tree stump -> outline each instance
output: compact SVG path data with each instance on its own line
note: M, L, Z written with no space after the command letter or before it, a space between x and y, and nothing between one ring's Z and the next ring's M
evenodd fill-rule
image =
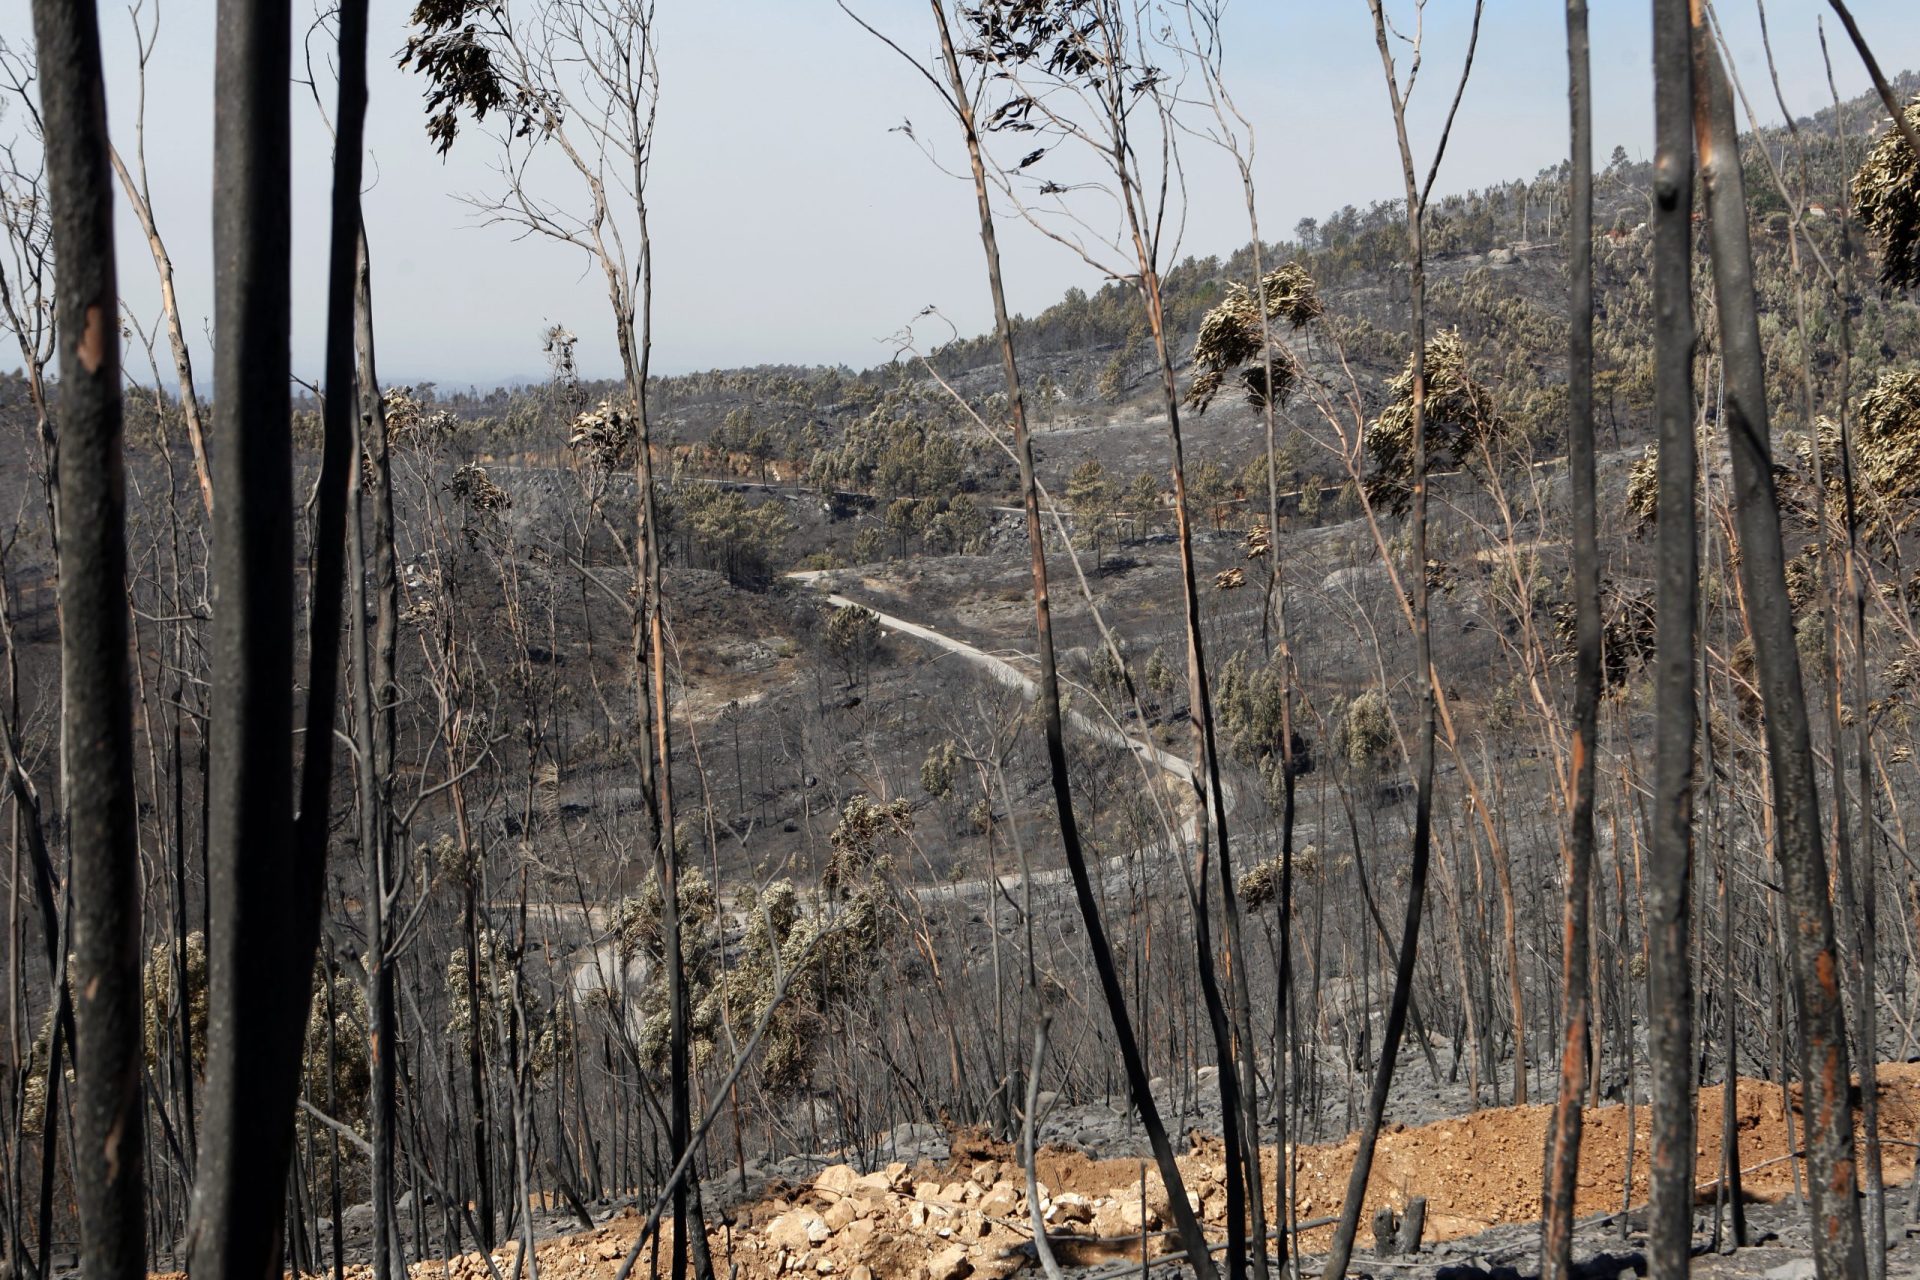
M1398 1252L1409 1255L1417 1254L1420 1250L1428 1199L1423 1196L1415 1196L1410 1198L1400 1222L1397 1241Z
M1389 1206L1382 1206L1375 1211L1373 1218L1373 1228L1375 1239L1375 1253L1377 1257L1385 1258L1394 1256L1399 1252L1398 1221L1395 1211Z

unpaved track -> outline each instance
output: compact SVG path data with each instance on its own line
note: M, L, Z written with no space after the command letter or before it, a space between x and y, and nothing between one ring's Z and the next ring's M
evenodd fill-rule
M1177 834L1104 859L1097 868L1102 873L1123 873L1132 858L1148 863L1184 856L1199 842L1201 817L1192 764L1182 757L1124 732L1115 723L1068 709L1064 717L1075 731L1131 754L1142 763L1143 784L1149 784L1155 768L1181 786L1159 792L1169 818L1186 799L1189 811L1179 819ZM1040 696L1037 682L1006 657L834 591L829 586L823 598L835 608L860 607L874 613L883 628L953 656L991 680L1032 700ZM649 976L644 959L621 961L610 939L601 934L573 955L570 981L578 997L617 984L633 991L643 987ZM995 877L974 877L913 888L913 895L923 903L958 902L1017 892L1025 885L1038 890L1070 885L1070 872L1058 867L1033 871L1029 877L1015 871ZM789 579L818 587L842 570L813 570L788 573ZM1237 802L1235 789L1223 780L1225 806L1231 813ZM567 903L561 910L579 912L578 906ZM1017 654L1025 663L1035 662L1031 655ZM585 918L594 924L591 909Z
M874 614L883 628L914 639L957 658L1003 686L1014 689L1030 700L1039 698L1038 683L1007 658L832 590L829 584L824 599L835 608L860 607ZM1180 783L1184 789L1167 798L1172 802L1197 795L1193 765L1182 757L1124 732L1110 720L1099 720L1069 708L1064 717L1076 732L1125 751ZM1184 853L1198 842L1201 816L1197 803L1180 824L1178 835L1106 860L1107 869L1121 868L1130 857L1152 858L1172 852ZM1022 885L1023 875L1011 873L997 877L966 879L916 890L923 900L961 899L986 894L996 885L1009 891ZM1029 881L1034 887L1068 883L1068 872L1064 869L1033 871ZM788 573L788 578L819 587L824 579L829 583L841 570L811 570ZM1235 808L1234 788L1222 781L1227 810ZM1016 655L1027 663L1037 662L1029 654Z

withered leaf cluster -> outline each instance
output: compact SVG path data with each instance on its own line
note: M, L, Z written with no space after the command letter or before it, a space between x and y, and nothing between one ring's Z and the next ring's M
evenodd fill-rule
M427 447L449 438L459 426L458 416L451 410L439 408L421 397L414 387L402 385L385 388L382 393L382 412L389 448L413 446ZM373 469L368 461L363 468L369 472Z
M979 5L961 8L961 18L975 41L962 50L964 56L986 65L1034 65L1055 77L1099 86L1104 82L1110 57L1102 38L1102 20L1095 0L984 0ZM1034 127L1028 119L1035 103L1023 94L1005 102L990 121L989 128L1023 130ZM1123 74L1133 69L1123 65L1115 70Z
M1609 593L1603 601L1602 614L1601 658L1603 689L1610 692L1623 688L1629 679L1653 657L1656 634L1656 622L1653 597L1647 590L1626 590ZM1555 605L1552 611L1555 643L1553 662L1560 665L1574 660L1576 640L1576 607L1570 600Z
M1912 288L1920 284L1920 162L1898 129L1888 128L1871 150L1853 180L1854 207L1867 231L1879 242L1882 250L1881 283L1888 290ZM1905 108L1906 120L1920 128L1920 96L1916 96Z
M1276 855L1253 866L1240 879L1237 890L1243 908L1250 913L1260 911L1280 900L1285 870L1281 855ZM1319 861L1317 846L1308 844L1293 855L1293 876L1296 881L1312 882L1318 877Z
M855 795L845 806L841 819L829 837L832 851L822 878L823 885L831 892L843 891L873 877L891 871L891 841L909 836L913 823L911 802L902 797L878 804L865 795Z
M1625 504L1628 512L1637 519L1639 528L1645 530L1657 522L1659 478L1657 445L1649 443L1630 468L1625 493Z
M410 19L413 30L398 65L427 77L430 87L425 95L429 139L444 156L457 138L462 111L482 122L491 111L506 116L515 137L526 137L558 115L558 105L526 85L516 85L500 72L491 40L500 36L498 6L490 0L418 0Z
M511 508L513 504L511 495L490 479L484 468L475 463L467 463L456 469L448 486L449 490L456 499L476 513L494 515Z
M1312 276L1298 263L1288 263L1267 274L1260 283L1265 302L1265 318L1250 291L1238 282L1229 285L1224 298L1203 316L1192 357L1196 371L1186 394L1186 403L1197 412L1205 412L1229 375L1237 370L1250 404L1259 409L1269 403L1284 404L1299 376L1299 366L1289 350L1271 339L1270 321L1281 320L1297 331L1320 316L1324 309Z
M1495 443L1505 427L1491 392L1470 375L1468 350L1457 329L1437 333L1426 345L1424 364L1424 415L1428 472L1441 465L1457 468L1466 465L1482 447ZM1365 482L1368 500L1397 514L1405 512L1411 500L1415 450L1413 430L1413 364L1411 357L1402 373L1389 383L1389 402L1367 432L1366 445L1375 469Z
M569 446L589 468L605 474L621 469L630 464L637 433L637 417L627 406L603 399L599 404L579 414L574 420L569 435Z
M1856 403L1851 458L1858 514L1866 530L1893 535L1904 531L1920 513L1920 371L1893 370L1881 374ZM1823 417L1817 423L1816 441L1798 440L1794 446L1803 474L1800 479L1810 481L1816 443L1830 503L1844 502L1846 473L1843 464L1841 426L1831 418Z

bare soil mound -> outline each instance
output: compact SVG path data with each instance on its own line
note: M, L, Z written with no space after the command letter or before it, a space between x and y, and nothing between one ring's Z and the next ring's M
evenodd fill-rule
M775 1187L714 1225L710 1240L717 1272L749 1277L795 1274L914 1280L997 1280L1030 1266L1033 1256L1024 1173L1006 1145L965 1134L955 1136L945 1166L895 1164L864 1174L846 1165L832 1165L803 1187ZM1427 1197L1427 1241L1448 1241L1538 1219L1547 1105L1495 1109L1382 1135L1361 1221L1383 1204L1401 1208L1414 1196ZM1140 1257L1143 1233L1151 1255L1172 1251L1165 1186L1151 1167L1136 1159L1100 1160L1066 1149L1047 1149L1036 1160L1042 1212L1062 1263L1080 1265ZM1611 1106L1587 1111L1577 1215L1602 1213L1645 1202L1649 1139L1648 1108L1636 1108L1630 1133L1627 1107ZM1751 1201L1772 1202L1796 1189L1789 1139L1800 1134L1797 1094L1760 1080L1740 1080L1736 1119L1744 1195ZM630 1209L595 1230L539 1243L536 1255L541 1280L612 1280L645 1218ZM1882 1067L1880 1114L1890 1182L1906 1182L1920 1117L1920 1063ZM1356 1147L1353 1136L1341 1143L1295 1150L1299 1221L1336 1214ZM1180 1164L1189 1194L1215 1236L1224 1234L1225 1197L1218 1139L1197 1139ZM1697 1184L1702 1198L1711 1199L1720 1176L1721 1091L1716 1085L1700 1097ZM487 1258L472 1254L414 1265L413 1280L492 1280ZM1301 1236L1307 1252L1324 1251L1331 1229L1317 1226ZM515 1246L495 1251L492 1264L503 1277L514 1274ZM632 1274L654 1275L651 1246ZM365 1267L348 1269L353 1280L369 1280ZM1272 1185L1265 1196L1273 1219Z

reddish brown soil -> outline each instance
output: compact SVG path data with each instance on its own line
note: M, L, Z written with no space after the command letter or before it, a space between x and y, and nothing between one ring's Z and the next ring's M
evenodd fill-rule
M1027 1265L1019 1246L1029 1238L1023 1176L1005 1145L957 1134L948 1166L895 1167L850 1189L854 1173L841 1166L825 1171L815 1183L744 1205L710 1236L717 1271L737 1263L741 1277L797 1273L874 1278L970 1275L995 1280ZM1537 1220L1548 1106L1494 1109L1381 1136L1361 1222L1369 1223L1374 1207L1426 1196L1428 1240L1457 1239L1493 1226ZM1167 1225L1165 1189L1156 1173L1145 1168L1146 1212L1140 1210L1143 1163L1135 1159L1097 1160L1072 1150L1042 1151L1036 1169L1057 1233L1081 1236L1085 1243L1060 1249L1068 1263L1137 1255L1140 1219L1152 1230ZM1585 1215L1645 1201L1649 1136L1647 1108L1637 1108L1632 1159L1624 1106L1587 1111L1576 1213ZM1787 1101L1778 1086L1742 1079L1736 1120L1744 1190L1749 1199L1774 1200L1793 1190L1795 1162L1789 1162ZM591 1232L543 1241L536 1251L542 1280L611 1280L642 1221L630 1212ZM1890 1182L1906 1182L1920 1120L1920 1063L1882 1067L1880 1113ZM1298 1216L1302 1221L1338 1211L1357 1141L1347 1141L1297 1152ZM1217 1139L1181 1158L1182 1175L1213 1232L1223 1231L1224 1201ZM1719 1175L1721 1090L1713 1086L1700 1099L1697 1186L1702 1197L1713 1194ZM473 1254L414 1265L412 1280L489 1280L485 1259ZM510 1276L516 1249L509 1245L493 1255L502 1276ZM1325 1249L1329 1228L1317 1228L1302 1240L1309 1252ZM1150 1240L1155 1253L1172 1247L1161 1233ZM651 1275L651 1249L633 1273ZM352 1280L369 1280L368 1268L349 1268ZM965 1270L951 1265L956 1248L965 1254ZM1793 1134L1800 1134L1796 1094Z
M1489 1227L1538 1218L1548 1106L1497 1109L1382 1136L1368 1189L1368 1212L1378 1203L1401 1205L1412 1195L1428 1196L1428 1233L1435 1239L1457 1238ZM1586 1112L1576 1215L1619 1209L1626 1198L1637 1204L1646 1200L1650 1134L1648 1108L1636 1108L1632 1191L1624 1197L1628 1160L1627 1109L1616 1105ZM1736 1120L1743 1192L1751 1199L1773 1201L1793 1190L1796 1162L1788 1162L1786 1101L1779 1086L1745 1078L1739 1084ZM1920 1064L1894 1064L1880 1068L1880 1116L1888 1180L1905 1182L1911 1170L1912 1142L1920 1125ZM1307 1149L1301 1156L1299 1216L1304 1219L1336 1212L1352 1164L1354 1138L1336 1146ZM1712 1195L1720 1175L1722 1089L1714 1085L1700 1098L1696 1184L1702 1194ZM1801 1128L1796 1088L1792 1126L1797 1142ZM1325 1245L1323 1233L1306 1237L1308 1248Z

